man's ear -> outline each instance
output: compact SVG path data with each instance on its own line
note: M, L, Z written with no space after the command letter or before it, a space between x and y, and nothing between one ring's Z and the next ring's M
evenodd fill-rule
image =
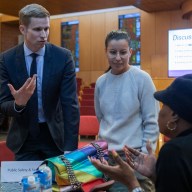
M22 34L24 35L26 30L24 25L19 25L19 29Z

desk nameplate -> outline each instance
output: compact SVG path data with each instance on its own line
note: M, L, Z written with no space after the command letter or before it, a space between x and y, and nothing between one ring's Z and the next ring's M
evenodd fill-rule
M2 161L1 164L1 182L20 182L24 175L25 176L32 175L36 170L38 167L42 162L43 161Z

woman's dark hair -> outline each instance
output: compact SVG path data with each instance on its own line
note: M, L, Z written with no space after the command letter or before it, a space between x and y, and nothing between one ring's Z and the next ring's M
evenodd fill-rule
M107 67L109 68L103 73L106 73L111 70L111 66Z
M122 30L114 30L110 32L109 32L106 37L105 42L105 47L107 50L108 45L111 40L118 40L125 39L128 43L129 46L130 44L130 37L129 37L127 32ZM111 68L111 66L109 66L107 70L104 72L107 73Z
M119 40L124 39L128 42L128 46L130 42L130 37L129 37L127 32L122 30L114 30L110 32L109 32L106 37L105 42L105 48L107 48L110 41L113 40Z

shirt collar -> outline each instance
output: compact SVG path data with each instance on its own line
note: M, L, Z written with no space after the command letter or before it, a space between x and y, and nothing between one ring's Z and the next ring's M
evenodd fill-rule
M26 45L24 42L24 52L25 56L29 56L32 52L33 53ZM44 47L40 49L36 52L34 52L41 56L44 56L45 54L45 45Z
M192 128L190 128L180 133L177 137L185 136L191 134L192 134Z

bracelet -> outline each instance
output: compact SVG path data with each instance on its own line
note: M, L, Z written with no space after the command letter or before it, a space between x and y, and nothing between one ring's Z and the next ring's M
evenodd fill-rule
M145 192L141 187L137 187L135 188L130 192Z

